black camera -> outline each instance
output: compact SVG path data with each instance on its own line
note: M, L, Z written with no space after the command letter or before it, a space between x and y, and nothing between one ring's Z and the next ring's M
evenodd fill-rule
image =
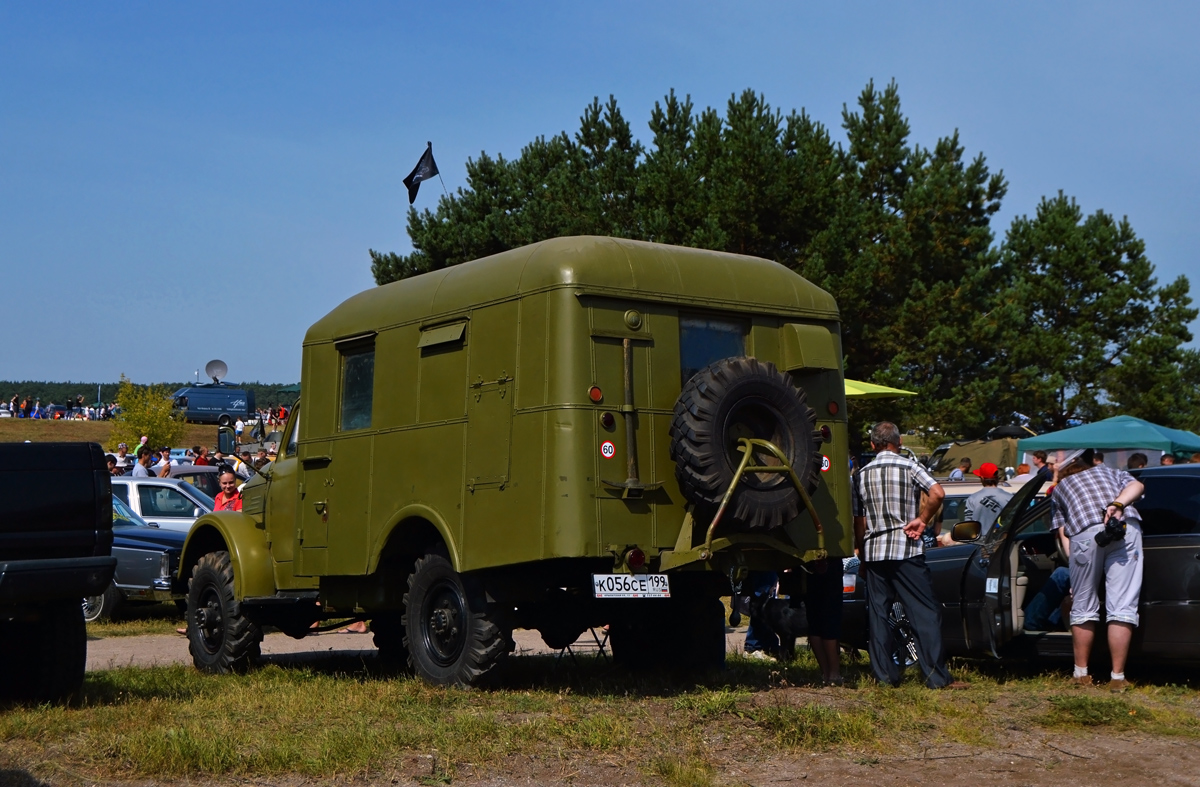
M1111 543L1124 539L1126 532L1126 526L1123 520L1112 517L1107 520L1104 524L1104 530L1095 536L1095 542L1098 547L1105 547Z

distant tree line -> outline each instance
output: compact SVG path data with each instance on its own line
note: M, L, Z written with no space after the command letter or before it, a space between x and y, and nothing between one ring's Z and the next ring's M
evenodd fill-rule
M723 117L713 107L700 111L672 91L650 113L650 145L638 142L614 99L586 107L577 133L535 138L514 160L484 153L466 163L468 186L439 199L436 211L408 211L408 231L415 250L408 256L370 250L374 277L379 285L556 236L598 234L742 253L778 261L834 294L841 309L846 376L916 390L919 396L855 404L855 426L886 416L909 426L928 425L947 435L977 436L1024 413L1038 429L1061 429L1073 419L1093 420L1122 412L1188 430L1200 426L1200 353L1185 346L1192 338L1187 324L1196 317L1185 276L1161 285L1130 222L1099 211L1087 216L1073 199L1060 192L1014 220L999 243L991 224L1009 187L1001 172L991 172L982 154L968 159L956 131L927 148L912 141L895 82L880 90L871 82L842 114L843 141L801 111L784 115L751 90L730 98Z
M82 395L85 406L96 404L98 383L80 382L6 381L0 379L0 398L7 402L15 395L32 400L40 400L43 406L50 404L65 404L76 401L77 396ZM232 384L254 392L256 405L261 408L283 405L290 407L299 397L298 393L281 391L288 383L267 384L256 381ZM100 402L110 403L117 402L119 382L99 384ZM169 382L154 384L171 393L189 384L185 382Z

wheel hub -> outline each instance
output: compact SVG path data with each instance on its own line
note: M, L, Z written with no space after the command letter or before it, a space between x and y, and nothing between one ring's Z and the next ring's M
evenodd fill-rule
M452 583L443 583L431 589L425 601L424 628L422 636L428 655L441 666L448 666L454 663L464 650L466 641L464 602L457 587Z

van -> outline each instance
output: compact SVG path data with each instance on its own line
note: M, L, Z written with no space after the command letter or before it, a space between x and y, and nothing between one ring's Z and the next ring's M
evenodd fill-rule
M189 386L180 389L173 394L174 406L183 413L187 421L197 423L218 424L222 426L230 426L238 419L246 419L256 412L254 392L222 383L210 383Z
M750 570L798 569L807 562L851 555L850 494L840 322L834 298L780 264L750 257L609 238L557 238L368 290L341 304L310 327L301 350L304 398L290 414L277 460L244 486L242 511L205 514L192 527L178 580L189 589L189 638L194 664L208 673L240 669L255 657L264 626L302 638L319 619L368 619L382 660L405 664L433 684L476 685L488 677L513 648L513 629L537 629L550 648L564 648L591 627L608 625L617 663L719 667L726 652L722 601Z

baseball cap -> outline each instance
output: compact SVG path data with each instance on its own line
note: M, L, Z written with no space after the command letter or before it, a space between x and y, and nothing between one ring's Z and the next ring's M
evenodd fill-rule
M123 448L128 449L128 447L127 443L123 442L122 442L118 444L118 448Z
M974 474L983 479L991 479L996 478L999 474L999 469L996 464L989 462L984 462Z

